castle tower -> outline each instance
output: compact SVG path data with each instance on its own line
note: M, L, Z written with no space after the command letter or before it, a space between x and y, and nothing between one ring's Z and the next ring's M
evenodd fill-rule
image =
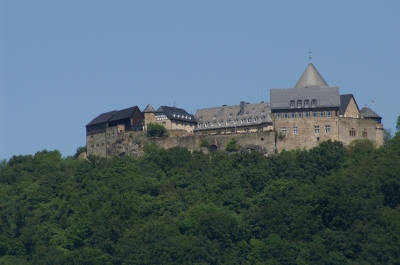
M149 104L148 104L144 110L143 112L144 114L145 125L144 126L144 130L147 130L147 125L150 123L154 123L156 122L155 111L153 107Z

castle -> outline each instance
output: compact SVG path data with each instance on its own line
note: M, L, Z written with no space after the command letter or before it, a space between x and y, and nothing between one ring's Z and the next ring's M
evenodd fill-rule
M137 106L118 111L113 111L101 114L86 125L86 133L87 153L105 157L119 155L140 155L144 144L151 141L164 148L170 148L176 146L183 146L192 151L200 149L200 143L205 141L209 143L208 151L222 150L233 137L245 149L262 151L266 155L281 151L302 148L309 149L318 145L320 141L333 140L340 141L347 145L355 139L369 139L375 141L378 147L383 144L383 125L381 121L381 117L368 107L364 107L360 110L353 95L349 94L340 95L339 86L329 86L310 61L301 77L293 88L270 89L270 102L264 102L252 104L242 101L237 105L198 109L194 116L182 109L176 107L160 106L156 111L149 103L142 113ZM149 123L157 123L162 125L168 130L168 137L150 139L145 137L145 132Z

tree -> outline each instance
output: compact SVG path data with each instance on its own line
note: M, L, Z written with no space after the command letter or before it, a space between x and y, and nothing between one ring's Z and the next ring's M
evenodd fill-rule
M87 147L85 146L80 146L82 147L78 147L76 150L76 153L74 154L74 158L78 158L79 155L84 152L87 152Z
M200 143L199 146L202 147L207 147L207 149L210 145L208 140L207 139L203 139Z
M233 137L227 145L226 148L227 153L228 152L234 152L238 151L240 147L238 147L240 146L236 144L236 141Z
M167 133L167 132L166 128L162 125L157 123L149 123L147 127L147 131L146 136L149 137L161 137Z
M400 114L397 119L396 126L397 133L398 132L400 132Z
M385 147L387 145L389 141L393 136L391 128L387 128L387 130L385 127L383 137Z

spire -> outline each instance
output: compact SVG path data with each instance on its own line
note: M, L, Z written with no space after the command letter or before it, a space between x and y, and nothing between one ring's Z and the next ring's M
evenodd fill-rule
M329 86L314 66L311 61L311 53L310 56L310 62L302 75L296 84L294 88L319 87L322 86Z
M149 104L148 104L144 110L143 113L154 113L155 111L153 107Z

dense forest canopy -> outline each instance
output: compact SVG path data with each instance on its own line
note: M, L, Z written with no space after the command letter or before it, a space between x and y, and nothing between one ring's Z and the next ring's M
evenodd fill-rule
M106 159L90 156L87 160L74 157L63 158L58 151L42 151L34 155L16 156L0 164L0 264L253 264L400 264L400 133L387 140L385 146L376 149L374 143L366 140L355 141L351 146L345 147L339 142L322 142L319 147L308 150L295 150L266 157L256 152L242 154L219 152L208 154L189 151L183 148L161 149L154 145L146 145L143 158L117 157Z

